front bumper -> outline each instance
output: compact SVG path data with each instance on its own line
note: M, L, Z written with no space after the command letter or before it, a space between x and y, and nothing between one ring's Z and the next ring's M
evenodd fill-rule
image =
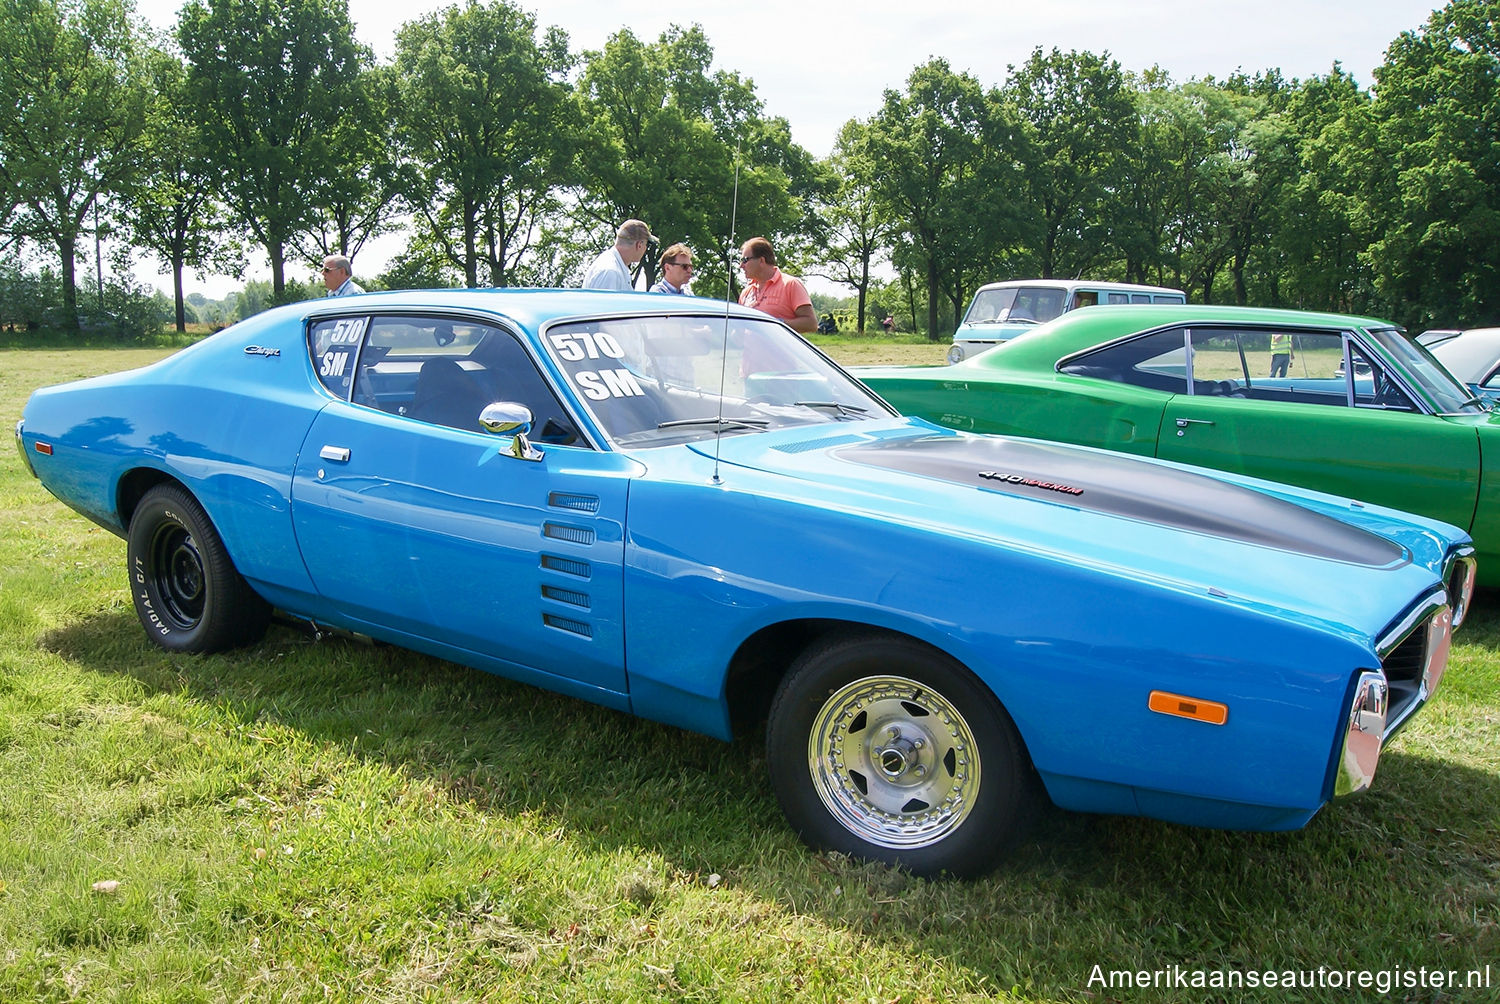
M36 472L26 449L23 435L24 419L18 419L15 425L14 431L16 448L27 470L35 478Z
M1392 739L1436 691L1448 663L1454 629L1462 622L1472 599L1476 567L1471 547L1452 556L1444 574L1444 586L1431 592L1381 638L1376 647L1381 663L1380 669L1360 671L1349 700L1334 781L1334 797L1357 793L1370 787L1384 745Z

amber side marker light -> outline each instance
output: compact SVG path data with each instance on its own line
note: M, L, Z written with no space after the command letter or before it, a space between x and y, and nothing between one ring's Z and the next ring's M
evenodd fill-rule
M1149 709L1156 712L1204 722L1215 725L1223 725L1227 720L1228 709L1226 705L1218 702L1202 700L1161 691L1152 691L1149 696L1148 705Z
M51 456L53 453L53 449L50 444L39 441L35 442L35 449L37 453L44 455Z

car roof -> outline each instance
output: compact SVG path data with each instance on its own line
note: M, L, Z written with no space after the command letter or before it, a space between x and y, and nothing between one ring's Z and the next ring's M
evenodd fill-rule
M1183 293L1182 289L1160 286L1110 281L1099 281L1084 279L1039 278L1041 279L1018 279L984 284L975 293L999 289L1038 286L1046 287L1069 288L1084 287L1090 289L1144 292Z
M1068 312L1057 319L960 364L978 367L1047 366L1066 356L1131 335L1171 325L1198 324L1208 325L1251 324L1262 327L1280 326L1300 328L1390 328L1396 325L1379 319L1318 312L1226 305L1157 304L1093 306Z
M1454 337L1428 344L1427 348L1447 368L1462 381L1475 382L1483 378L1494 366L1500 351L1500 327L1467 329Z
M403 290L375 292L343 297L326 297L283 307L310 317L382 312L408 312L416 310L465 311L500 315L521 327L535 332L554 320L609 315L666 314L714 314L767 319L767 314L724 301L700 297L627 291L511 287L503 288Z

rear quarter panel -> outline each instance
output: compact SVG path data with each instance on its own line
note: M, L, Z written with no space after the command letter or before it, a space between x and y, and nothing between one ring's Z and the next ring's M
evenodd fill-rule
M38 477L57 498L122 536L128 528L128 514L120 512L120 479L141 468L181 481L204 506L240 571L256 585L272 584L299 591L311 589L292 535L288 502L291 476L307 429L324 401L313 385L300 318L280 311L227 329L150 367L36 391L25 411L25 434L29 445L40 439L53 445L53 456L32 455ZM247 354L246 346L257 346L263 351Z

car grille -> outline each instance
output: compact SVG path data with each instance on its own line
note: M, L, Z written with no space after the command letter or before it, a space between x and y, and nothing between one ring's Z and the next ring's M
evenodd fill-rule
M1451 645L1454 615L1445 590L1435 590L1382 639L1377 649L1381 657L1381 667L1389 688L1389 702L1384 739L1388 740L1395 735L1417 709L1433 695L1446 668Z
M1429 631L1419 626L1382 660L1381 665L1390 689L1390 703L1394 719L1404 717L1411 712L1407 709L1419 698L1427 656Z

